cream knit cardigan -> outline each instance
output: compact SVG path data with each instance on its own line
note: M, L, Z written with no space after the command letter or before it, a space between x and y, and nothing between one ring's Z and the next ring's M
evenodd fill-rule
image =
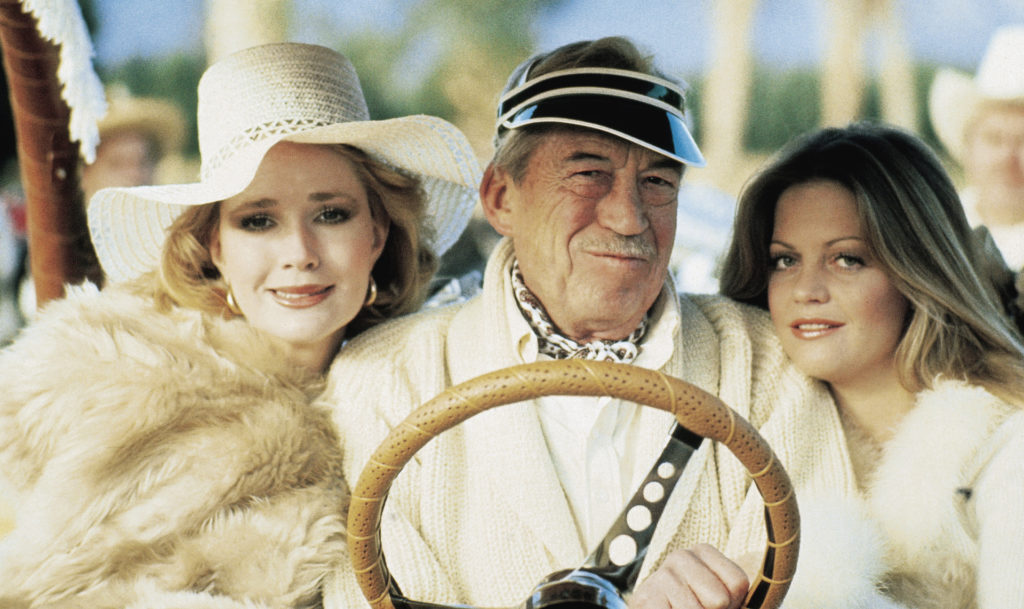
M580 564L591 549L583 547L547 449L534 404L522 403L491 410L432 440L406 467L391 490L383 521L385 557L404 594L417 600L467 603L482 607L518 606L542 578L551 572ZM341 435L345 475L352 487L371 453L387 433L414 408L449 387L486 372L521 363L505 322L510 301L508 273L514 254L507 239L496 248L487 267L482 294L463 305L400 319L363 335L351 343L331 370L325 398ZM853 493L855 483L840 423L828 394L788 364L765 313L715 296L678 298L681 322L674 352L662 371L693 383L716 395L758 427L785 465L797 488L828 488L840 493ZM733 557L764 548L762 504L748 476L732 455L707 440L692 458L671 497L651 545L640 579L645 578L670 550L704 542L714 544ZM367 606L349 569L344 569L325 584L325 607L338 609ZM651 443L665 443L664 428L649 430ZM666 284L661 299L675 298L670 284Z

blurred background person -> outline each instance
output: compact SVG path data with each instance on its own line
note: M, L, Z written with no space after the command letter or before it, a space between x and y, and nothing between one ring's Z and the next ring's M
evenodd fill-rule
M171 101L148 97L133 97L124 85L113 85L107 89L108 112L99 123L100 140L94 162L81 167L81 184L85 201L89 201L97 190L107 187L128 187L148 185L165 182L162 162L179 156L183 147L186 124L181 110Z
M1024 24L1001 27L993 36L974 76L949 68L938 71L930 89L929 110L935 131L951 157L963 166L965 187L961 196L968 219L973 226L986 226L1009 268L1018 274L1024 266Z
M80 170L80 183L83 193L83 202L88 202L96 191L107 187L133 187L181 181L181 158L186 132L186 122L182 110L172 101L151 97L135 97L123 84L109 86L106 92L108 111L98 123L100 140L93 163L82 163ZM21 321L34 318L36 307L35 291L28 269L27 257L23 257L24 270L19 274L20 280L17 296Z

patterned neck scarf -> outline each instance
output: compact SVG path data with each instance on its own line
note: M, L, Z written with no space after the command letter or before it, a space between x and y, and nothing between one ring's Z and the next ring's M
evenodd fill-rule
M647 332L648 320L646 313L638 326L627 338L620 340L596 340L582 344L558 333L536 296L526 287L517 261L513 261L511 277L514 294L521 313L527 321L538 339L538 351L555 359L569 359L573 358L624 363L632 363L639 354L639 343Z

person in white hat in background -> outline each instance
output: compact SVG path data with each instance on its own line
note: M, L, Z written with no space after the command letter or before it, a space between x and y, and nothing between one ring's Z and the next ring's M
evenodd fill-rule
M16 518L0 545L0 605L62 607L305 607L319 604L321 579L344 559L344 515L348 497L338 440L328 413L311 405L324 371L348 339L374 324L419 307L439 256L455 241L471 215L479 169L468 141L455 127L437 117L417 116L371 121L355 70L344 56L320 46L281 42L240 51L209 67L198 85L198 120L202 168L198 183L101 189L88 207L90 232L108 282L102 290L72 289L66 299L50 302L0 357L0 476L12 495Z
M932 124L940 140L953 159L963 166L965 186L960 196L971 225L986 227L1010 269L1018 273L1024 268L1024 23L999 28L992 37L974 76L949 68L940 70L933 81L929 96L929 111Z

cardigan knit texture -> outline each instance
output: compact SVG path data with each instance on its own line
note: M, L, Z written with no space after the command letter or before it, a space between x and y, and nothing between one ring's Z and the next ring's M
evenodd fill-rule
M406 596L419 600L489 607L520 605L542 578L555 571L580 565L591 549L584 547L547 449L534 403L527 402L492 409L433 439L405 467L390 490L382 520L383 548L388 567ZM502 241L489 259L482 293L467 303L396 320L357 337L332 367L324 396L342 439L345 475L353 487L367 460L386 435L416 407L451 386L487 372L522 363L508 334L508 306L514 306L507 273L514 258L510 241ZM836 410L824 388L798 372L785 358L765 312L714 296L678 296L668 281L659 298L677 298L681 321L673 354L661 371L692 383L716 395L760 430L785 466L797 489L831 489L840 494L854 493L856 484ZM669 500L646 557L640 582L672 551L706 541L734 558L765 549L762 500L737 459L715 443L706 440L690 461ZM367 606L349 567L341 569L325 586L325 607L348 609ZM650 442L663 445L667 431L660 425L649 430ZM863 578L850 578L850 586L864 586ZM846 581L833 586L842 595Z

